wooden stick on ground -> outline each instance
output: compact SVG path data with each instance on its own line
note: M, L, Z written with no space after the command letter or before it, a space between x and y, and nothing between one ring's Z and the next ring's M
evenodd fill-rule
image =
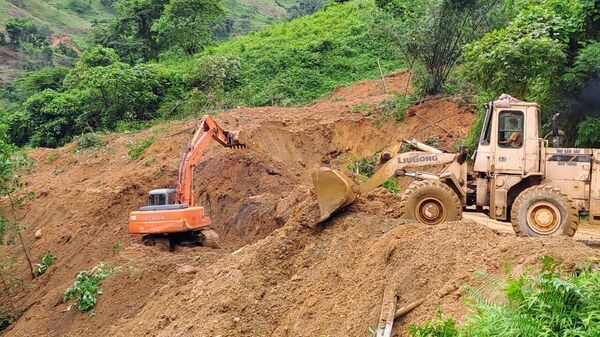
M395 311L395 319L400 317L404 315L418 307L425 301L424 299L420 299L420 300L415 301L403 307L402 307Z
M391 337L392 330L395 317L397 297L395 290L391 285L387 285L384 291L382 305L378 327L377 333L376 337Z

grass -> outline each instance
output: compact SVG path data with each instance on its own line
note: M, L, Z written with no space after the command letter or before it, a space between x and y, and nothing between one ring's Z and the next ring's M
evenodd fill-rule
M196 57L202 57L208 55L229 55L239 58L242 65L239 76L240 86L230 94L230 106L239 105L257 106L303 104L314 100L342 85L347 85L362 79L379 77L378 59L386 73L402 68L404 64L396 58L392 45L383 41L373 30L375 25L373 17L375 6L371 0L355 0L342 4L332 5L312 15L287 22L276 24L262 31L235 38L216 46L211 47Z
M144 151L154 143L156 139L156 135L152 135L144 138L137 142L129 145L128 155L132 160L136 160L140 158Z
M81 135L78 139L77 151L79 151L91 149L97 149L101 148L105 146L105 142L101 139L101 137L94 133L86 133Z

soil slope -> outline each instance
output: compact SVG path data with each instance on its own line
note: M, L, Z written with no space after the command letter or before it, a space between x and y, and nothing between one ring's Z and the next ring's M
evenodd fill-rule
M163 247L143 247L139 237L128 236L126 225L128 212L144 204L148 189L175 186L177 165L196 121L170 122L139 133L105 135L104 149L77 151L77 141L59 149L34 149L28 154L38 162L35 172L25 177L25 192L35 192L35 200L27 202L19 214L27 225L24 237L34 259L51 250L58 259L46 274L34 280L25 279L24 286L10 296L19 306L28 308L23 317L6 331L6 336L136 336L144 334L158 336L367 336L369 326L376 326L384 285L396 288L402 303L425 297L426 302L396 326L396 334L402 334L407 324L432 317L439 306L448 313L465 313L460 287L478 280L473 275L477 268L498 275L507 261L517 272L546 253L573 264L595 255L583 245L567 239L533 240L502 236L471 222L450 223L435 227L407 224L396 216L399 196L380 189L361 199L338 217L316 226L316 210L309 177L310 171L324 165L344 169L350 161L398 144L401 138L438 138L440 146L451 149L465 136L474 118L472 112L450 99L427 101L410 108L403 122L351 112L356 105L375 105L409 89L407 73L399 73L386 79L388 94L380 81L367 81L338 90L310 106L286 108L240 108L220 113L216 120L227 128L243 130L248 148L234 151L212 144L197 167L195 179L197 203L206 207L224 248L182 247L172 254ZM61 297L79 270L89 269L100 263L122 267L122 272L105 281L93 318L67 308ZM130 147L150 137L157 139L137 160L131 160L126 153ZM36 231L41 231L41 239L33 238ZM17 274L27 275L24 267ZM3 294L0 303L9 297Z

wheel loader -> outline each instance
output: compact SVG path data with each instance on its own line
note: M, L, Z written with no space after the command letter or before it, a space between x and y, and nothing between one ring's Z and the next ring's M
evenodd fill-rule
M404 192L399 206L403 217L432 225L443 222L461 219L463 209L473 205L478 211L488 212L490 218L511 223L516 234L522 236L574 236L582 216L587 216L590 224L600 225L600 149L568 148L560 147L561 133L557 126L558 113L552 119L552 132L545 138L541 137L541 118L540 107L535 103L524 102L503 94L498 100L487 103L484 121L472 168L468 170L466 149L462 146L459 153L448 153L415 141L405 141L415 150L393 156L385 152L381 157L383 164L370 179L361 181L340 172L325 167L311 173L322 221L330 217L333 213L355 201L359 196L376 188L392 177L409 175L416 178Z
M177 185L176 189L166 188L151 190L148 195L148 204L129 214L129 233L133 235L143 235L143 240L146 245L153 245L161 241L167 241L171 251L175 249L176 245L183 242L197 243L206 246L217 248L219 236L216 232L210 229L211 219L205 212L204 207L195 205L193 186L194 169L211 139L228 148L241 148L246 146L241 142L241 131L227 131L223 129L214 121L210 115L205 115L196 126L192 139L186 149L179 167Z

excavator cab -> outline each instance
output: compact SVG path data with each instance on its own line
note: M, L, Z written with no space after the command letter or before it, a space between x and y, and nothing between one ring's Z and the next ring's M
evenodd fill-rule
M148 206L154 206L174 204L176 203L176 189L156 189L149 192L148 199Z
M165 189L159 189L151 190L148 195L148 202L147 206L143 206L138 209L141 211L151 211L166 210L183 209L188 207L188 205L182 204L177 204L176 189Z

